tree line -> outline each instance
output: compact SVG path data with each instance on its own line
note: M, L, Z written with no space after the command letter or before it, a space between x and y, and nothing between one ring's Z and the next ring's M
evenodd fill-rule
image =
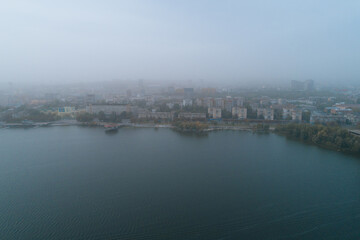
M16 113L10 112L1 115L0 120L3 121L10 123L16 123L24 121L24 120L28 120L36 122L48 122L55 121L60 119L60 117L53 113L49 113L43 112L37 109L32 109L22 108L20 112L19 109Z
M283 135L289 138L299 140L303 142L309 143L320 146L326 148L349 153L360 154L360 138L350 133L349 131L338 126L311 125L309 124L290 124L286 125L280 125L276 127L275 132L279 134Z

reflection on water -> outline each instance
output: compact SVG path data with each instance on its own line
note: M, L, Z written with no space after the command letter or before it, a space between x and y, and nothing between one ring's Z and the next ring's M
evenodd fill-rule
M360 161L352 157L291 141L273 134L261 135L244 132L225 131L211 132L204 136L184 134L167 129L137 129L123 128L109 137L101 128L53 127L24 130L20 129L5 129L0 132L0 227L0 239L215 239L357 239L360 234L360 174Z

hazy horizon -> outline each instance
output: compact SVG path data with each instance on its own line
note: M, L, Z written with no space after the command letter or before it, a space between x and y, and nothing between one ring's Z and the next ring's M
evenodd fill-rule
M46 83L110 81L114 79L153 79L159 81L185 81L202 79L210 82L235 83L258 82L266 83L313 79L318 83L333 83L340 82L346 84L356 83L360 77L358 65L360 61L360 33L357 29L360 25L360 2L356 1L219 1L58 1L26 1L15 0L2 3L0 10L0 25L3 30L0 35L2 59L0 57L0 83Z

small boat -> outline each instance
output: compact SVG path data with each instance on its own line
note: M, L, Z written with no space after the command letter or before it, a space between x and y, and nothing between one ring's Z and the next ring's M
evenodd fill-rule
M104 125L105 131L105 132L109 133L113 132L117 132L118 131L118 127L115 125Z

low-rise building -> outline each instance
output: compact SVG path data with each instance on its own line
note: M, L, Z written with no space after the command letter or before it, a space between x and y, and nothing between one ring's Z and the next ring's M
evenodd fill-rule
M132 111L136 109L135 108L128 105L122 105L116 104L110 105L100 104L98 105L90 105L86 106L86 112L93 114L98 114L99 112L103 112L107 115L108 115L114 112L117 114L120 114L125 111L126 112L134 112Z
M195 105L201 107L204 105L204 102L202 98L197 98L195 101Z
M184 99L182 105L182 106L186 107L187 106L192 106L193 104L193 103L192 99Z
M180 119L191 120L206 120L206 113L192 113L184 112L180 112L178 115L179 120Z
M331 114L335 114L339 115L352 113L352 109L348 108L335 108L330 110Z
M63 113L68 114L66 113L71 113L75 112L75 107L60 107L59 109L58 107L58 112L59 114Z
M278 100L277 98L277 103L280 105L284 105L288 102L287 101L286 99L279 98Z
M175 105L175 103L171 103L173 102L169 103L166 103L166 105L169 109L173 109Z
M76 113L75 107L60 107L59 109L58 107L57 115L61 116L62 117L66 116L70 116Z
M346 122L346 118L344 116L338 115L334 115L322 113L316 112L314 113L312 113L310 117L310 122L311 124L320 123L327 123L334 122L342 124Z
M355 114L351 113L350 114L346 114L345 117L351 124L356 125L360 123L360 115Z
M138 113L138 118L141 119L154 119L169 120L173 120L174 116L174 113L172 112L157 112L143 111Z

